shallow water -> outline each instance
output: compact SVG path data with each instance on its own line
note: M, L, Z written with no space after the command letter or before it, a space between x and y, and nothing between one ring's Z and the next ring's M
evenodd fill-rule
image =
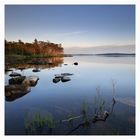
M63 61L60 61L61 63L52 67L37 66L42 70L36 73L32 72L35 66L29 66L25 70L21 71L14 67L13 66L14 71L26 76L34 75L39 76L39 80L36 86L31 88L31 92L30 92L23 96L12 101L5 101L5 134L9 135L13 135L28 134L25 130L25 121L28 113L28 118L32 120L34 113L39 112L42 116L49 113L53 119L55 125L50 132L46 125L38 134L52 134L63 135L67 134L82 135L135 135L135 57L115 57L93 56L75 56L73 57L65 57ZM89 116L94 116L95 108L95 98L100 96L104 102L103 111L110 111L110 107L113 97L117 100L116 101L112 113L110 113L106 121L98 121L87 126L80 127L72 132L71 131L79 125L83 121L82 117L75 119L71 122L60 123L60 120L64 120L67 119L69 114L72 114L72 116L77 116L82 115L81 110L84 102L88 107L86 111ZM63 73L72 73L71 80L66 82L53 83L52 79L53 79L55 74L60 74ZM5 84L8 85L9 76L10 72L5 73ZM116 93L113 93L113 83L115 84L114 88ZM73 65L74 62L78 62L78 65Z

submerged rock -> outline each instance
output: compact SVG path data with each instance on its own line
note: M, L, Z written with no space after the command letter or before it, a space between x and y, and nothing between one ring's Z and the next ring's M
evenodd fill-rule
M71 80L69 77L65 76L61 78L62 83L63 82L66 82Z

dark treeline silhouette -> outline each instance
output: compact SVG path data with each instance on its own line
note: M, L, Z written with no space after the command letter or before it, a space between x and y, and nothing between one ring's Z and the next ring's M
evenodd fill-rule
M33 43L25 43L20 40L18 40L18 42L13 41L9 41L5 40L5 54L8 55L17 55L34 56L39 55L47 57L48 56L59 56L63 55L63 49L61 45L62 44L57 44L49 42L49 41L46 42L42 41L38 41L36 38Z

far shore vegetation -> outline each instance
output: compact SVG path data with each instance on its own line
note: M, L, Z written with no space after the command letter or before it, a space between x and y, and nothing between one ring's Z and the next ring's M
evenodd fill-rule
M16 43L16 41L9 41L5 40L5 53L6 57L11 57L24 58L45 57L59 57L64 56L64 52L63 52L64 50L61 44L56 44L49 41L38 41L36 38L33 43L24 42L20 40L19 39Z

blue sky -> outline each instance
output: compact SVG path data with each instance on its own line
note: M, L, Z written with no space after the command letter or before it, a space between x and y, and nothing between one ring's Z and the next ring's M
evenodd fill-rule
M5 38L8 40L16 40L20 39L27 42L33 42L34 38L36 38L39 40L48 40L55 43L62 43L63 47L80 47L93 46L116 45L120 45L135 44L135 6L133 5L74 5L29 5L5 5Z

